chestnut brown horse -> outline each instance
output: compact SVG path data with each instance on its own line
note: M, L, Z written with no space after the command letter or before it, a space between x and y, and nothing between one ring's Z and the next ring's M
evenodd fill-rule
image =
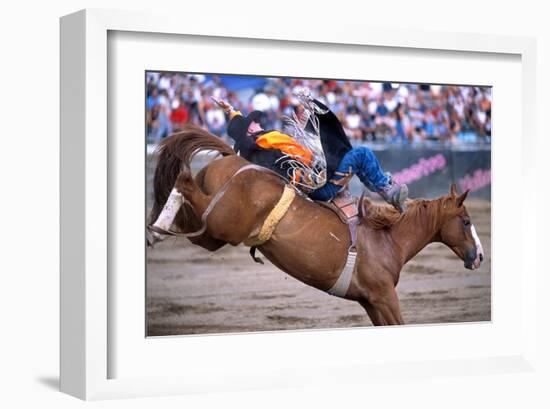
M183 233L198 230L201 226L201 217L217 192L231 179L227 190L208 216L205 232L197 237L190 237L191 242L213 252L226 244L238 245L256 233L281 196L285 183L281 178L273 174L252 169L234 176L237 170L249 164L220 139L197 127L189 126L181 132L164 140L160 146L154 181L155 203L150 215L151 223L157 219L171 191L175 187L185 199L174 220L173 228ZM361 220L357 230L357 260L350 284L344 298L357 301L363 306L374 325L404 324L395 288L403 266L429 243L436 242L444 243L463 261L466 268L477 269L483 259L483 250L464 204L468 191L458 195L454 184L449 194L434 200L410 200L403 215L389 206L376 204L365 198L360 203ZM297 194L286 213L275 228L270 239L258 247L259 251L280 269L299 280L322 291L330 289L338 279L346 261L351 241L348 227L333 211ZM218 151L223 157L210 162L193 178L189 169L192 157L199 151Z

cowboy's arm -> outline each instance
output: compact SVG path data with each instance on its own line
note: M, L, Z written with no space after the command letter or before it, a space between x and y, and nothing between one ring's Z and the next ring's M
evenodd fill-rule
M228 102L217 98L212 96L211 100L215 103L227 114L229 118L229 122L227 128L227 134L237 143L234 145L241 145L241 139L243 145L247 145L246 139L250 139L243 137L243 130L247 127L245 118L243 116L240 111L236 111Z
M212 96L211 98L213 102L217 104L229 117L232 120L235 116L239 116L243 117L240 111L236 111L227 101L223 100L217 98Z
M249 159L253 152L259 150L259 146L255 142L254 138L252 136L248 136L244 135L246 136L241 136L237 138L232 138L236 140L234 149L245 159Z

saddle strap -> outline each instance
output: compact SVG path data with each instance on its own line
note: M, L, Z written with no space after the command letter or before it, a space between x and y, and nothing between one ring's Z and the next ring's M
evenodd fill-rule
M348 252L346 263L337 281L327 292L332 295L344 298L350 286L353 275L355 268L357 256L357 252L350 249Z
M346 262L337 282L326 292L332 295L344 298L349 288L355 269L357 258L357 251L356 247L357 235L357 229L358 219L350 221L348 225L350 231L351 245L348 251Z

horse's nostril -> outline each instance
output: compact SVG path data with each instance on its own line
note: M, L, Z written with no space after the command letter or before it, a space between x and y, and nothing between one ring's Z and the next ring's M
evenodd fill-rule
M483 254L480 254L480 262L482 262L484 258Z

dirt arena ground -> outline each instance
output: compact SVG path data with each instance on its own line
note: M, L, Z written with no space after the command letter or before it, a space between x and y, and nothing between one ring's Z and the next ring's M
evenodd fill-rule
M214 254L193 245L185 239L170 238L147 252L147 331L150 336L284 330L294 329L360 327L372 325L359 303L336 298L306 285L280 271L266 260L263 266L253 262L244 246L226 246ZM480 269L475 271L465 269L462 262L445 245L433 244L427 247L405 266L397 287L403 315L407 324L489 321L491 317L491 241L490 230L491 210L489 201L471 199L466 203L484 248L486 257Z

